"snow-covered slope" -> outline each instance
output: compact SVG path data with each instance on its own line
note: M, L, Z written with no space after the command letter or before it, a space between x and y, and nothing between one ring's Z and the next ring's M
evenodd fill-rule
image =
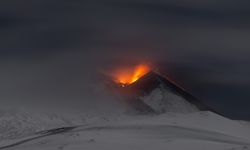
M63 127L68 126L80 125L82 124L101 121L109 120L109 118L115 118L115 117L120 115L120 114L116 112L110 113L104 112L95 114L88 112L71 112L67 111L61 112L63 111L57 112L42 112L33 110L25 109L6 109L0 111L0 141L6 139L16 139L30 135L38 131L46 130L50 129Z
M9 145L8 149L19 150L46 150L59 149L80 150L84 149L91 150L118 150L116 149L125 150L131 149L138 150L154 150L152 149L163 150L167 149L176 150L184 149L197 150L226 150L233 149L246 150L250 149L250 128L236 121L230 120L210 112L196 112L198 113L184 114L169 113L157 116L136 116L130 117L126 116L122 117L115 121L94 123L90 125L88 124L75 128L64 133L52 134L48 135L44 134L39 135L35 134L21 139L2 141L0 146L5 146Z
M165 77L157 73L153 72L149 72L143 76L135 82L124 87L124 86L120 87L120 92L128 103L132 107L139 112L144 112L160 114L163 113L168 112L187 113L200 111L209 111L216 112L207 106L201 101L196 98L180 87L175 84Z
M147 95L139 97L140 101L141 100L149 106L157 113L173 112L184 113L196 112L200 110L192 104L187 101L180 96L166 90L165 89L163 86L164 85L159 85L159 87L155 89L150 93Z

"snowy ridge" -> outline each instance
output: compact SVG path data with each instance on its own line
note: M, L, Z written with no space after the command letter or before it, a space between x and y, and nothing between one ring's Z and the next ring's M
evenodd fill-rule
M63 134L54 134L43 137L39 137L39 135L35 135L20 139L20 140L24 139L27 141L15 146L15 143L19 140L12 140L1 142L0 148L3 146L10 145L9 149L16 150L32 150L69 149L79 150L83 149L94 150L105 149L114 150L118 149L125 150L129 149L144 150L150 150L154 149L161 150L169 149L174 150L186 149L199 150L227 150L231 149L240 150L249 150L250 146L250 128L236 121L231 120L210 112L197 112L195 113L185 114L169 113L156 116L122 116L115 120L112 120L108 122L100 122L85 126L81 126L68 131Z

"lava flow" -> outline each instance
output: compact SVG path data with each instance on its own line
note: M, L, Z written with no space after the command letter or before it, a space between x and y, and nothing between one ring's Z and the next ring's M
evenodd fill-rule
M124 68L120 68L115 72L114 77L114 81L120 84L124 87L127 85L131 84L133 83L146 74L151 70L149 66L146 64L140 64L134 67Z

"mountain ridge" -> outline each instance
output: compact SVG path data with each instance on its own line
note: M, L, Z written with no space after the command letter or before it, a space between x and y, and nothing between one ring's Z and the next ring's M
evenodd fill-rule
M144 97L150 96L155 90L158 90L158 97L162 97L162 98L161 102L166 103L166 101L173 103L174 103L175 99L181 100L188 105L190 104L196 107L198 109L196 110L205 111L211 111L215 113L220 114L214 110L192 95L182 88L171 81L165 77L156 72L150 71L139 79L133 83L125 86L121 86L120 88L120 92L125 96L128 102L129 103L137 109L140 107L139 111L145 111L150 113L154 112L158 112L159 114L159 111L154 111L151 106L143 100L143 96ZM162 110L164 111L160 111L160 113L166 112L169 110ZM172 100L171 97L175 97ZM174 104L172 105L176 105L178 104ZM145 110L141 109L144 108ZM164 94L165 91L165 96ZM153 100L155 99L150 99Z

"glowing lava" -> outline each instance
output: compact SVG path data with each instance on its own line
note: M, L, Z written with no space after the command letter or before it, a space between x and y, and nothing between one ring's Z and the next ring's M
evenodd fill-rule
M144 75L148 73L150 71L150 67L146 64L140 64L134 67L128 68L126 68L118 69L115 74L114 77L115 82L116 82L122 85L123 87L129 84L131 84L138 80L140 78Z

